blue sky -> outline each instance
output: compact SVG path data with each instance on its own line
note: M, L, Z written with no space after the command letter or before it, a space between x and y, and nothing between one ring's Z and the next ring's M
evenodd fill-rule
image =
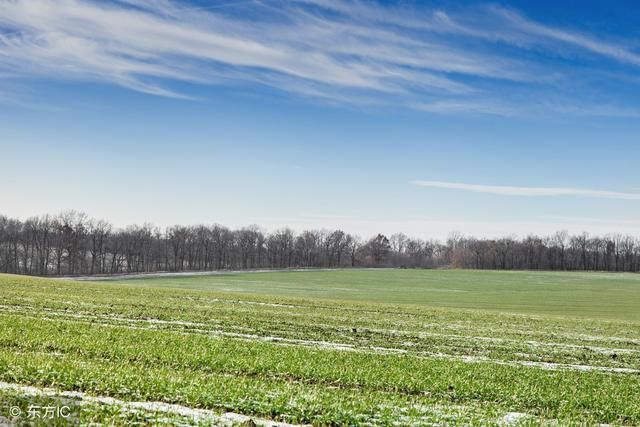
M121 225L148 221L161 225L219 222L233 227L256 223L268 228L340 228L363 235L400 231L423 238L444 238L452 229L478 236L541 233L564 229L574 232L640 234L640 104L640 10L623 1L509 2L362 2L327 0L248 1L88 0L0 0L0 213L21 217L73 208Z

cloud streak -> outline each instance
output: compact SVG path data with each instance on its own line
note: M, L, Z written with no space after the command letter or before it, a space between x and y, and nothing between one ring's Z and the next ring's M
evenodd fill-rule
M626 63L640 67L640 54L635 53L629 49L616 43L603 41L593 37L576 32L541 24L527 19L516 12L500 8L493 8L494 12L506 20L518 30L514 30L533 37L540 37L544 39L557 41L567 45L572 45L599 55L612 58L620 62Z
M272 84L271 74L284 75L291 79L324 86L325 90L348 89L390 94L406 94L411 89L449 93L462 93L471 91L466 85L436 73L444 71L493 76L501 76L502 72L484 61L409 38L396 36L388 31L332 21L297 10L288 11L284 16L277 14L261 21L174 6L173 2L128 1L134 8L84 0L62 0L54 2L46 0L0 0L0 23L11 30L9 35L0 36L0 63L6 69L45 75L107 81L143 92L165 96L176 95L152 82L148 79L168 79L199 83L216 83L223 80L241 80L252 79L268 85ZM269 9L263 11L268 17Z
M574 188L560 187L527 187L487 185L434 181L424 181L419 180L410 182L413 185L422 187L442 189L456 190L505 196L528 197L580 197L623 200L640 200L640 193L633 193Z
M304 97L309 97L339 104L385 105L441 114L475 113L512 116L522 105L505 97L500 85L507 84L512 94L564 77L544 63L525 55L507 55L498 48L505 43L526 51L534 46L550 48L554 57L561 53L573 56L577 53L566 46L639 67L640 56L625 47L603 41L596 37L540 24L512 11L497 7L488 7L452 14L445 11L383 5L373 2L322 0L300 0L263 2L252 0L223 3L207 7L191 7L183 1L157 0L0 0L0 73L35 78L108 83L151 95L190 99L199 97L174 88L176 81L193 85L257 85ZM571 103L565 103L563 112L571 115ZM611 110L624 111L621 107L612 106Z

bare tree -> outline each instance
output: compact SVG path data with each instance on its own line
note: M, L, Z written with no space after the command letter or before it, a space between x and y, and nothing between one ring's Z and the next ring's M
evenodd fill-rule
M176 226L161 230L151 224L135 225L116 230L108 221L90 219L84 213L66 211L58 215L27 218L24 222L0 215L0 272L41 275L98 274L133 272L308 267L394 267L433 268L447 266L456 268L499 269L640 271L640 242L635 236L619 235L600 237L586 234L570 235L565 230L546 237L530 235L522 239L511 236L495 240L467 237L457 232L451 233L445 243L432 240L413 239L399 232L388 238L380 233L363 243L360 238L340 230L310 230L297 233L287 228L268 233L254 226L233 230L220 225Z

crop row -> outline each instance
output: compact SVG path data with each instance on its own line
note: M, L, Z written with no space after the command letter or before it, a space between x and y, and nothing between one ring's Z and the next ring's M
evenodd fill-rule
M293 346L285 347L263 342L251 342L158 330L138 330L115 326L93 325L70 321L39 320L3 315L0 320L0 377L3 381L55 387L117 397L129 400L156 400L196 407L235 411L292 422L335 423L356 423L371 419L384 423L397 415L390 408L401 408L411 420L434 414L428 409L438 405L459 405L472 408L485 407L495 419L501 412L518 411L545 418L632 424L640 423L640 402L633 398L640 390L639 376L588 372L548 371L530 367L504 366L486 363L470 364L450 360L426 359L409 356L367 354Z

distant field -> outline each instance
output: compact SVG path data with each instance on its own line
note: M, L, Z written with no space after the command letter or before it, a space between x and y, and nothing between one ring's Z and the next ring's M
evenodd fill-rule
M346 270L340 271L248 273L174 278L152 278L82 282L0 275L0 417L10 418L9 407L19 407L25 413L29 404L70 405L72 420L84 423L122 424L132 422L152 424L248 425L246 415L259 424L387 425L640 425L640 276L613 274L399 270Z
M600 273L481 271L459 270L370 270L352 270L289 272L239 273L190 277L144 278L113 281L116 283L142 285L152 287L178 288L293 297L381 303L422 305L427 306L477 309L528 314L592 317L640 321L640 274Z

